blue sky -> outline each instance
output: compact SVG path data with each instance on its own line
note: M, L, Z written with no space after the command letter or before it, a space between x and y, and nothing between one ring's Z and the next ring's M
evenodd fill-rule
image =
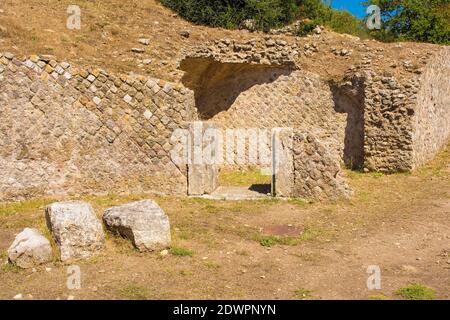
M332 2L332 6L337 9L341 10L345 10L349 11L353 14L359 18L362 18L366 16L366 8L361 4L365 1L363 0L333 0Z

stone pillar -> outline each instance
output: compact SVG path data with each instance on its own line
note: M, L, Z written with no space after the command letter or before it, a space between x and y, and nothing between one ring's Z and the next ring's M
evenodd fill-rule
M274 128L272 132L272 195L279 197L291 197L293 192L294 182L294 166L293 143L293 128Z
M195 196L199 196L212 193L218 186L218 167L217 158L219 143L219 136L217 128L215 124L210 122L203 122L199 121L189 123L189 131L191 139L190 146L188 153L188 195Z

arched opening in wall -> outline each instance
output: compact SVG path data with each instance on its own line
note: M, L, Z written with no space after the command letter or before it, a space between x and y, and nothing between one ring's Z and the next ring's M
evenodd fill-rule
M353 170L359 170L363 168L365 159L364 145L365 141L364 116L364 83L359 79L355 79L352 83L348 83L341 85L331 82L330 87L332 91L335 111L341 113L347 113L347 121L345 133L344 150L344 154L343 156L345 165Z
M256 85L271 83L277 80L281 76L290 74L295 70L290 66L278 66L244 63L226 63L218 62L212 59L202 58L186 58L181 63L179 68L185 72L181 82L187 87L194 91L195 95L196 106L201 120L209 120L221 112L228 110L233 104L240 94Z

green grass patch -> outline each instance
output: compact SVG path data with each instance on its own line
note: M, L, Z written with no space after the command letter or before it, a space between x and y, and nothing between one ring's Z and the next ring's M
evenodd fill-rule
M314 291L302 288L300 288L296 290L295 289L294 294L297 299L304 300L310 298L313 292Z
M299 238L283 236L261 236L258 242L262 245L260 246L268 247L272 247L276 245L281 245L294 246L298 245L301 241L301 239Z
M40 210L42 211L45 207L54 201L50 199L37 199L35 200L31 200L19 202L14 202L0 203L0 218L11 216L18 214L27 213L36 211Z
M396 291L396 294L407 300L432 300L436 299L436 293L434 289L418 284L412 284L407 286Z
M14 264L8 263L1 265L1 271L4 273L18 273L22 271L22 269L16 265Z
M186 248L178 247L174 247L170 249L170 253L173 255L178 256L187 256L192 257L194 254L195 253L191 250Z
M219 175L219 185L224 186L245 186L267 184L271 184L271 176L263 175L261 174L261 170L256 168L252 168L248 170L235 171L227 170L222 170Z
M134 284L130 284L116 291L117 296L121 298L121 299L132 300L145 300L149 299L150 295L150 293L148 289Z
M253 236L253 239L259 242L261 246L268 247L272 247L278 245L295 246L300 244L301 242L314 240L320 236L325 232L322 229L308 228L298 237L285 236L263 235L259 233Z

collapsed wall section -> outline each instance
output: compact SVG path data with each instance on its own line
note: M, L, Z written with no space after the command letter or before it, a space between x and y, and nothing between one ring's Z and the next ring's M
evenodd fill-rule
M78 69L65 62L58 63L50 57L19 58L4 52L0 57L0 200L27 198L36 196L63 195L109 192L139 192L152 191L176 193L186 193L187 185L185 168L179 168L171 161L170 152L172 145L170 138L173 131L184 126L185 122L197 119L193 92L178 84L169 83L162 80L128 76L116 76L99 69Z

